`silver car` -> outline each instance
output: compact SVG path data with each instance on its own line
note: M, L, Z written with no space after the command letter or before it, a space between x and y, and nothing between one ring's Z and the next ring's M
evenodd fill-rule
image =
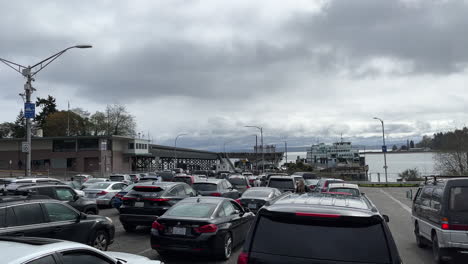
M81 187L82 190L94 184L100 182L102 182L111 181L107 178L94 178L90 179L83 183Z
M90 186L84 190L85 194L85 197L90 198L95 198L97 205L101 205L110 206L112 205L112 200L116 194L124 189L128 185L121 182L99 182Z

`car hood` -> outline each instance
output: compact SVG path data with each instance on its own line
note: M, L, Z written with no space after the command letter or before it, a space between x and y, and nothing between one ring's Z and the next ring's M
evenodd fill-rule
M117 252L107 251L106 254L114 258L123 260L127 261L123 263L130 264L161 264L163 263L157 260L150 260L149 258L137 255L127 253Z

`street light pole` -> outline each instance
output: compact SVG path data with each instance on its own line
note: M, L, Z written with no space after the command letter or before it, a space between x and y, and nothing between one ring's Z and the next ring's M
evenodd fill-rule
M174 150L174 164L175 168L174 168L175 170L178 166L177 155L177 149L176 151L177 146L177 142L178 138L182 136L187 135L186 133L181 133L183 134L178 134L175 139Z
M22 75L26 78L26 83L24 86L26 100L25 105L31 105L31 94L36 90L32 86L32 82L35 81L34 76L43 69L64 53L70 49L77 48L83 49L84 48L92 48L92 45L76 45L67 48L37 63L32 66L25 66L0 58L0 62L5 64ZM26 111L25 110L26 127L26 131L27 143L28 147L27 149L26 172L26 176L31 176L31 148L32 150L31 141L31 117L26 115ZM34 69L39 68L36 70Z
M285 147L285 162L287 165L288 161L288 154L287 145L287 141L284 141Z
M254 126L246 126L244 127L256 128L260 130L261 136L261 148L262 154L261 152L262 156L262 173L264 173L265 169L265 168L264 164L265 166L264 154L263 137L263 129L262 127Z
M386 151L385 138L384 121L381 119L377 117L374 117L374 119L379 120L381 122L382 128L382 134L383 142L382 151L384 155L384 162L385 178L385 182L388 183L387 169L388 169L387 165L386 156Z

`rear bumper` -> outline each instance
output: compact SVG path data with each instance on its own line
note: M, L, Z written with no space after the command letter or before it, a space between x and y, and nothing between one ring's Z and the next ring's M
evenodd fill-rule
M450 248L457 251L468 251L468 232L466 231L452 231L438 230L437 233L439 242L439 246L442 248Z
M217 239L217 234L203 234L196 238L179 238L175 237L163 236L159 235L158 231L152 230L150 242L153 249L158 250L177 251L182 252L201 253L199 254L207 253L211 253L215 248L218 244L222 245L222 243L216 243Z
M154 215L147 215L129 214L121 214L119 217L120 222L123 224L138 225L147 226L151 226L154 221L157 220L158 216Z
M96 203L99 205L109 205L111 201L111 198L96 198Z

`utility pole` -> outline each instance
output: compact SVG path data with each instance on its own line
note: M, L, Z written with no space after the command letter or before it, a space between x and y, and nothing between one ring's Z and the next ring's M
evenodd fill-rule
M387 150L385 143L385 137L384 122L383 120L377 117L374 117L374 119L379 120L381 122L382 128L382 136L383 142L382 151L384 155L384 162L385 178L385 182L388 183L387 169L388 169L386 158L386 154Z
M262 173L264 173L265 169L264 151L263 136L263 129L262 127L254 126L246 126L244 127L256 128L260 130L261 136L261 143L262 159Z
M285 162L287 165L288 161L288 152L287 145L287 141L284 141L285 147Z
M182 134L178 134L175 139L174 150L174 169L177 169L178 165L177 156L177 149L176 151L177 146L177 142L178 138L182 136L187 135L186 133L180 133Z
M77 48L83 49L86 48L92 48L92 45L76 45L67 48L37 63L32 66L25 66L15 63L11 61L0 58L0 62L4 63L6 65L16 71L22 75L26 78L26 83L24 86L26 100L25 105L24 114L26 121L26 144L28 145L23 147L23 151L27 153L26 158L26 176L31 176L31 126L32 118L34 118L34 106L31 102L31 95L35 90L32 86L32 82L35 81L34 76L43 69L64 53L70 49Z

